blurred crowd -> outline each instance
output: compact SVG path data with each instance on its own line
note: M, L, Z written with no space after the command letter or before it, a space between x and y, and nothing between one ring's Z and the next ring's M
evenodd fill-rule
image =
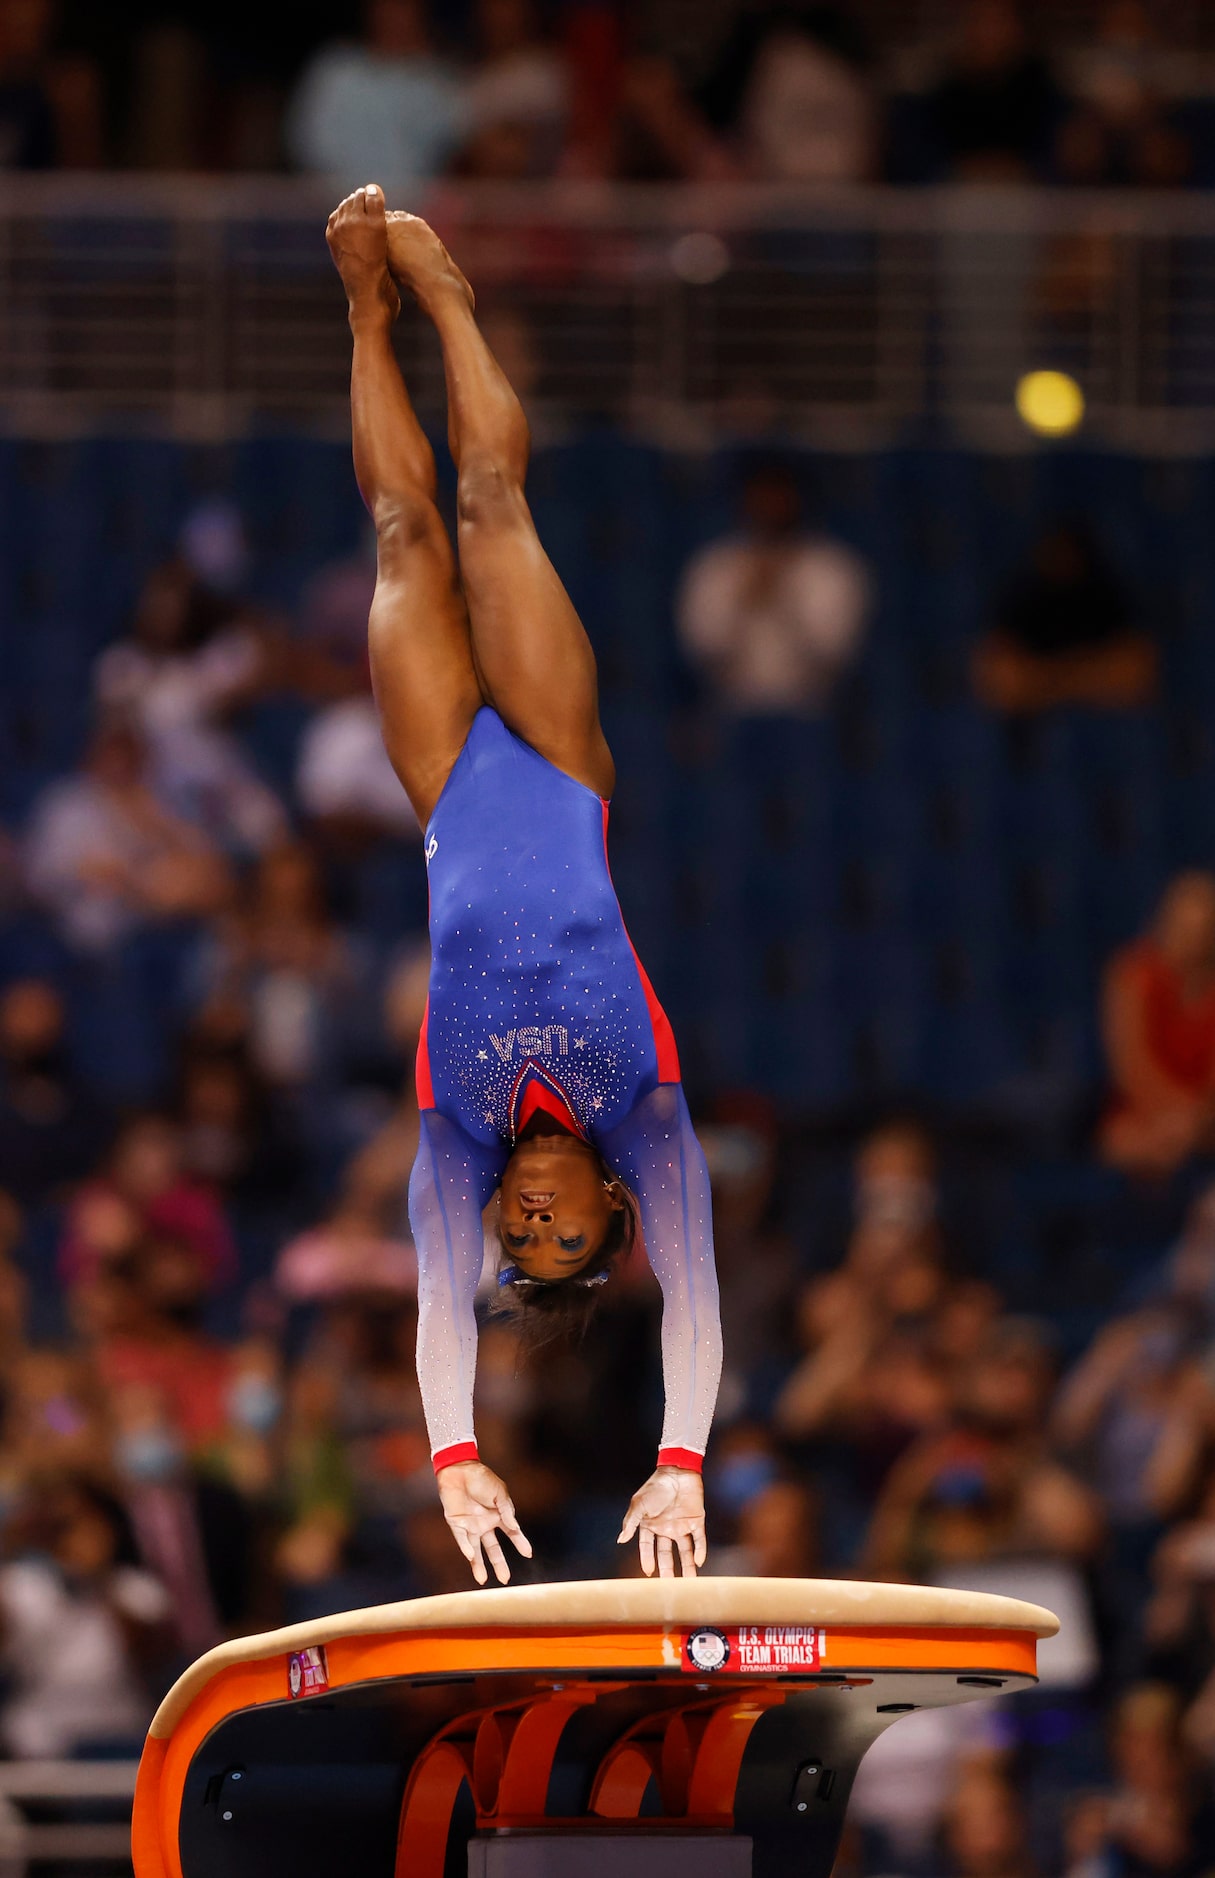
M939 14L950 27L908 43L904 14L871 0L721 0L694 8L682 0L447 0L369 0L360 8L314 5L281 20L224 4L137 5L101 11L63 0L4 0L0 8L0 166L18 168L125 166L169 171L299 169L350 186L374 176L392 190L416 188L442 176L511 180L551 177L820 183L1036 180L1090 186L1176 186L1210 180L1209 80L1189 43L1170 37L1173 9L1135 0L1093 0L1084 29L1058 44L1049 7L1026 8L1017 0L964 0Z
M170 559L148 569L124 632L96 658L93 726L79 765L44 788L1 856L0 980L0 1748L10 1756L78 1756L134 1750L156 1693L186 1661L225 1635L468 1582L437 1505L413 1360L417 1277L404 1200L418 1126L411 1072L428 976L422 842L378 739L364 644L374 570L367 552L322 568L289 619L248 602L250 551L237 509L215 496L193 507ZM807 1240L789 1187L797 1145L754 1091L694 1090L714 1187L727 1368L707 1476L713 1571L855 1574L1013 1591L1052 1606L1065 1620L1038 1691L981 1715L936 1710L901 1724L866 1763L840 1871L911 1878L1204 1873L1215 1851L1215 1192L1202 1174L1215 1134L1215 879L1198 872L1174 880L1151 927L1110 960L1104 990L1109 1089L1093 1149L1133 1182L1188 1181L1189 1212L1091 1334L1008 1307L976 1246L951 1227L943 1149L916 1119L861 1117L831 1148L844 1183ZM509 1321L494 1317L491 1250L477 1387L482 1453L510 1484L541 1578L637 1570L614 1544L622 1505L649 1469L661 1407L658 1292L640 1251L611 1288L583 1344L523 1361ZM738 526L687 561L674 618L697 710L755 724L821 716L865 636L877 573L805 511L791 466L768 457L741 476ZM1150 699L1158 680L1150 626L1081 523L1060 516L989 605L972 672L978 698L1016 727L1060 702L1108 711ZM298 711L291 787L266 780L244 726L271 695ZM390 945L375 943L366 907L391 878L400 916Z

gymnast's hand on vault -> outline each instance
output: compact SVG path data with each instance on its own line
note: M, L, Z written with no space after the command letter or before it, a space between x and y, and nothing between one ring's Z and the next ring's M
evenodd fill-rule
M533 1548L517 1523L514 1507L504 1482L480 1461L459 1463L440 1469L437 1482L445 1518L479 1585L487 1584L487 1557L500 1584L509 1583L510 1571L497 1536L499 1527L524 1557L531 1558Z
M661 1465L632 1498L618 1541L623 1545L638 1531L640 1560L645 1575L654 1574L656 1554L659 1576L675 1576L674 1553L678 1549L683 1576L694 1576L707 1557L707 1547L702 1477L695 1471Z

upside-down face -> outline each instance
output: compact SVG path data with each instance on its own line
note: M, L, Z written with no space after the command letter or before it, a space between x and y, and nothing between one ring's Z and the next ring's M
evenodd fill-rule
M543 1135L518 1144L511 1156L501 1180L499 1232L509 1260L527 1277L551 1283L576 1276L594 1260L614 1214L624 1208L625 1202L617 1183L605 1180L600 1159L588 1144L569 1135Z

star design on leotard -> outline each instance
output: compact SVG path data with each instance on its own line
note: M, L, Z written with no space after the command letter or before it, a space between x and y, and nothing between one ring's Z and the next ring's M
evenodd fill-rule
M603 1098L597 1094L591 1100L591 1109L598 1110L603 1107Z
M484 1119L486 1123L492 1125L494 1121L494 1114L492 1109L487 1109L484 1114Z
M574 1038L574 1048L580 1051L588 1046L588 1040L585 1036Z
M485 1062L489 1060L487 1051L482 1050L477 1051L477 1061Z

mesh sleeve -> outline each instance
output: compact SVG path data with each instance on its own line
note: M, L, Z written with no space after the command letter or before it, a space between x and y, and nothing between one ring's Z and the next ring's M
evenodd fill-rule
M723 1363L718 1288L713 1246L709 1175L680 1084L663 1084L598 1144L610 1168L637 1194L648 1257L663 1291L662 1349L665 1401L661 1455L699 1457L705 1452Z
M474 1444L473 1397L477 1348L475 1300L484 1260L482 1213L501 1175L502 1152L473 1143L452 1121L432 1110L421 1115L420 1143L410 1181L409 1216L418 1256L419 1311L416 1362L432 1455Z

